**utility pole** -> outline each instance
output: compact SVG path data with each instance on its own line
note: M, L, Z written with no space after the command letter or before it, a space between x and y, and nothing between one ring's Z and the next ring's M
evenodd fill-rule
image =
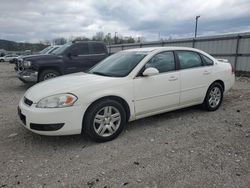
M198 20L200 17L200 15L196 16L195 20L196 18L195 29L195 36L194 36L196 39L197 34Z
M111 41L111 33L108 33L108 44L110 47Z
M115 32L114 41L116 45L117 42L117 32Z

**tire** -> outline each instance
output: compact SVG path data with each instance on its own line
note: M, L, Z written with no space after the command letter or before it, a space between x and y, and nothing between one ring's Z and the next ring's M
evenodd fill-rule
M1 58L0 62L4 62L3 58L2 60Z
M40 82L46 80L54 78L61 75L60 74L58 71L57 71L53 69L45 69L47 70L43 70L39 75L38 81Z
M118 102L114 100L109 99L105 99L96 103L94 103L86 113L83 124L83 133L85 133L93 140L99 142L104 142L109 141L114 139L122 132L126 125L126 113L122 105Z
M213 111L217 110L220 106L223 100L223 89L220 83L216 82L209 86L208 91L207 90L206 96L203 103L203 108L209 111Z

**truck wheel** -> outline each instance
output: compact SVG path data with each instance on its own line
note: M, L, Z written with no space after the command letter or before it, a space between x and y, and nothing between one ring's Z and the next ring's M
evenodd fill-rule
M38 80L39 82L50 79L54 78L60 75L61 74L57 71L53 69L46 69L48 70L44 70L39 74L39 78Z
M4 62L4 60L2 59L0 59L0 62Z

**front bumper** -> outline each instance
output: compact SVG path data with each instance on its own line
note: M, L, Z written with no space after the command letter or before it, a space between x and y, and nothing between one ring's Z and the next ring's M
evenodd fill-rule
M30 106L24 103L23 99L19 102L18 113L20 118L23 126L29 130L35 133L43 135L57 136L58 135L68 135L81 134L83 117L87 107L85 108L80 105L62 108L50 108L52 109L44 108L37 108L35 103Z
M22 71L17 71L17 76L21 81L26 82L37 82L38 80L38 73L37 71L29 70L23 70L25 71L20 72Z

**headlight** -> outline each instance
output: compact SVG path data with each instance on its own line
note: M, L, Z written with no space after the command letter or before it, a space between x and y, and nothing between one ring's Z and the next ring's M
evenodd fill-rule
M66 94L59 94L47 97L42 99L37 103L36 107L39 108L58 108L71 106L77 101L77 97L75 95L71 94L70 94L64 93Z
M25 68L29 68L31 65L31 61L25 61L24 60L23 65Z

